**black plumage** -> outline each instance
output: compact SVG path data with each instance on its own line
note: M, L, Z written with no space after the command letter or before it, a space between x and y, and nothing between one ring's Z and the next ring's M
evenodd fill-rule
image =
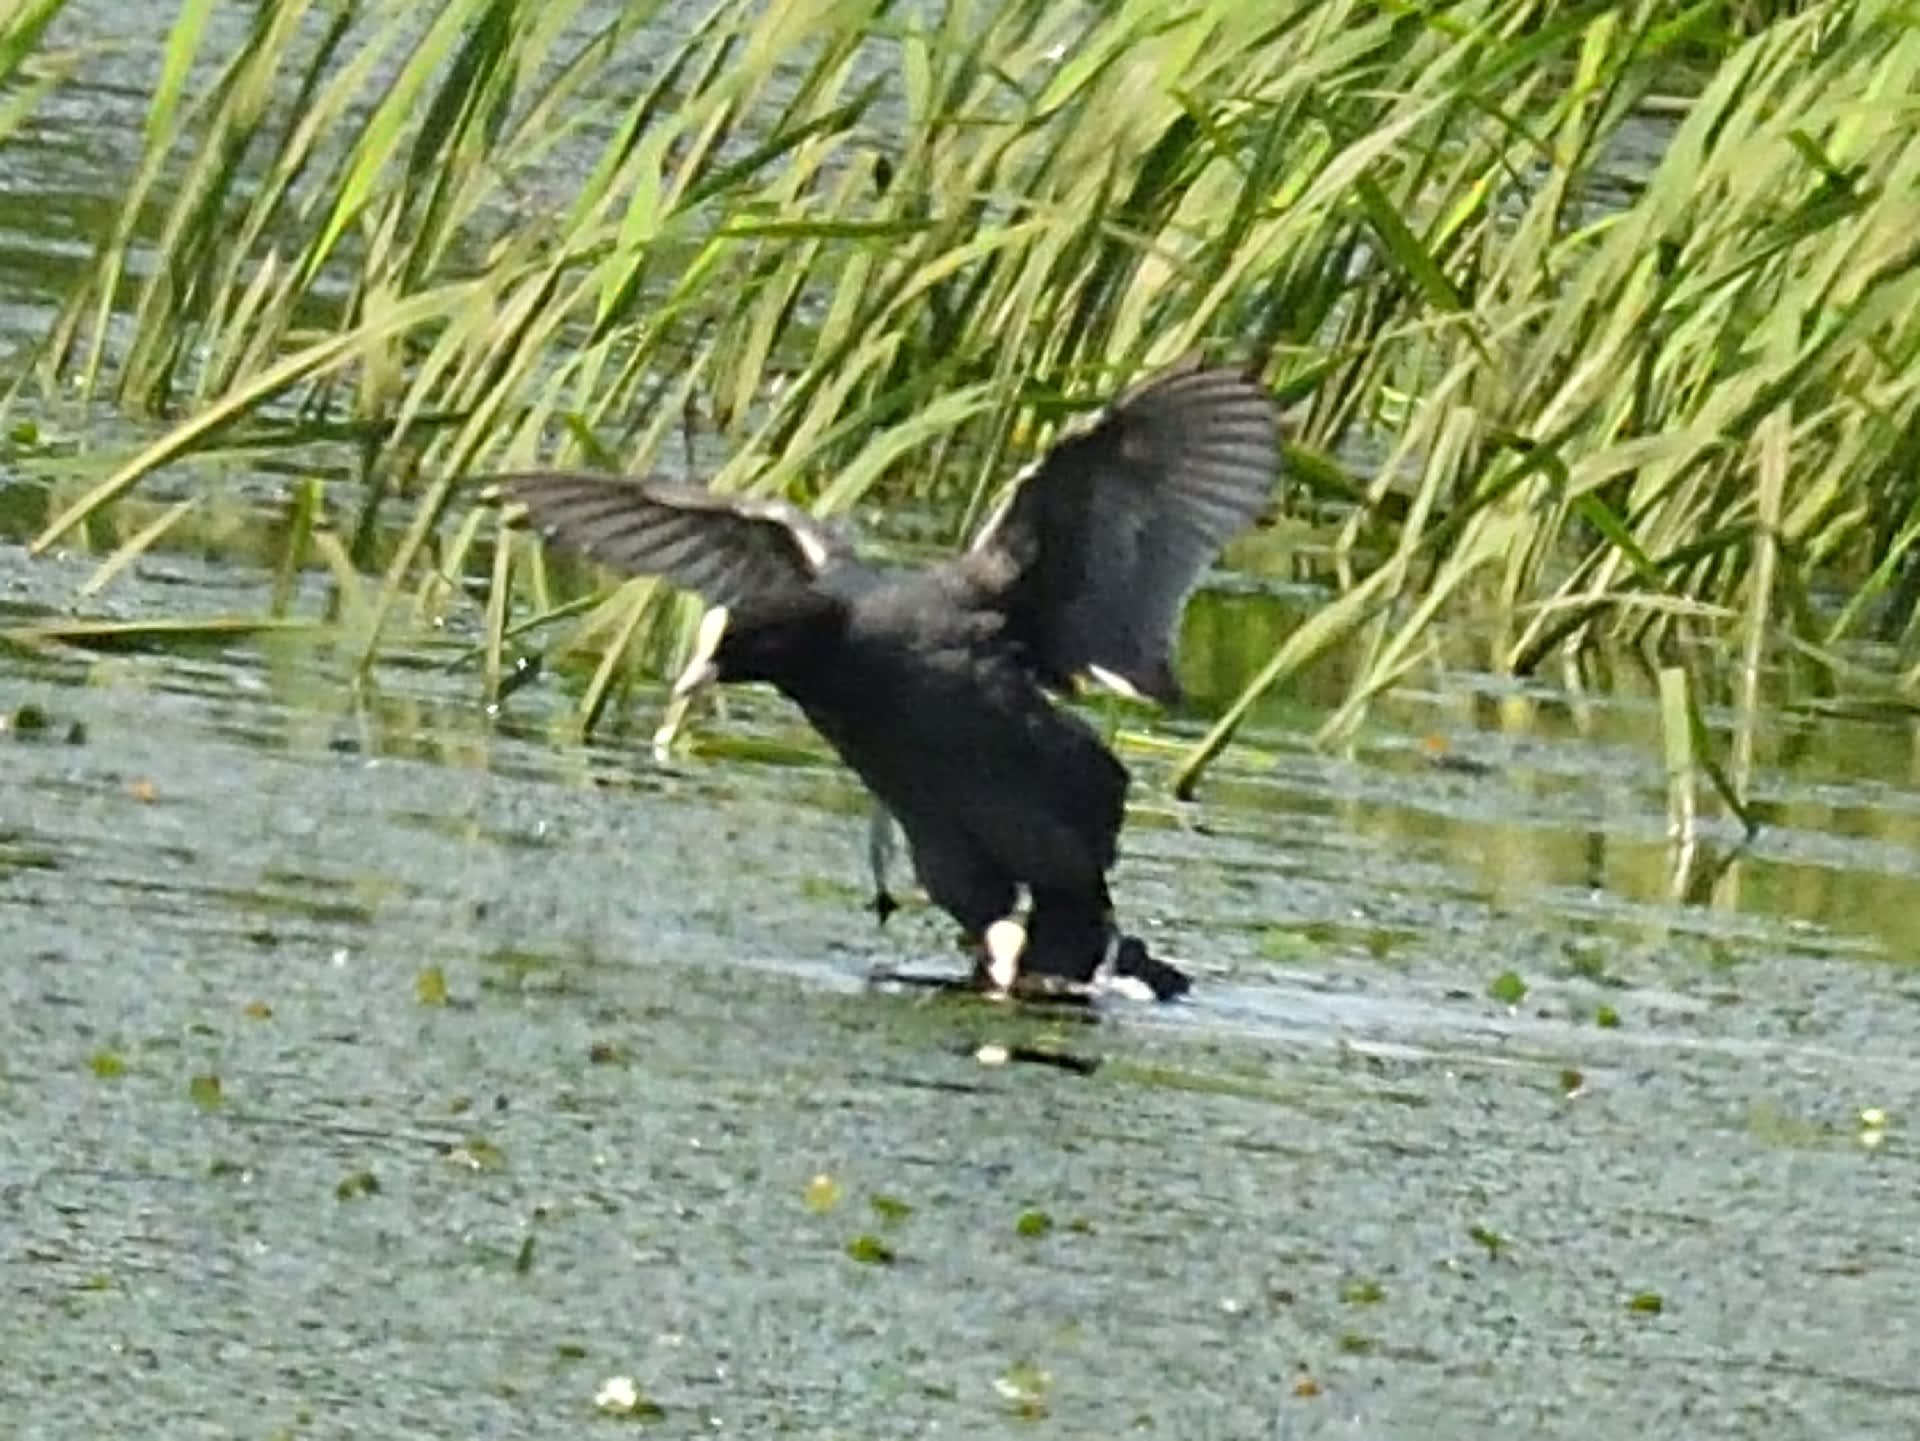
M977 941L1030 900L1019 969L1084 982L1105 959L1143 976L1162 994L1184 990L1184 979L1115 931L1106 877L1115 860L1129 775L1089 726L1044 694L1086 674L1167 702L1177 696L1170 654L1181 606L1202 568L1265 507L1279 467L1277 414L1269 393L1237 370L1189 368L1163 374L1130 391L1091 424L1065 435L1021 481L965 553L923 570L884 569L861 562L843 539L785 502L719 495L693 487L552 472L500 478L546 536L620 570L661 576L725 610L703 628L703 651L681 687L709 679L770 682L793 700L900 825L926 892Z

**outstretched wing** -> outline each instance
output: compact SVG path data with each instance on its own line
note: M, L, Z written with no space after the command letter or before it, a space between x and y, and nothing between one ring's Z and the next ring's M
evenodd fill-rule
M796 599L842 552L835 539L798 508L777 500L715 494L700 488L573 473L541 472L496 477L505 497L525 503L532 523L544 536L614 568L638 575L656 575L699 595L710 604L742 613Z
M1252 522L1268 502L1280 465L1277 407L1268 391L1238 370L1216 368L1167 371L1130 392L1084 430L1062 438L976 537L966 564L979 582L998 596L1014 636L1025 646L1043 680L1057 688L1088 671L1103 671L1162 701L1178 697L1170 661L1175 629L1186 595L1226 542Z

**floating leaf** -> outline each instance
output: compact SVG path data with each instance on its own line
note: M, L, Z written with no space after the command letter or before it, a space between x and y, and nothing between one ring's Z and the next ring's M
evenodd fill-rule
M842 1189L837 1181L827 1173L823 1172L815 1175L808 1183L803 1194L804 1203L809 1210L819 1215L833 1210L839 1203L842 1196Z
M443 969L437 965L430 965L419 972L415 981L415 993L418 1003L424 1006L435 1007L446 1006L448 999L448 988Z
M1518 1006L1526 995L1528 988L1524 980L1516 973L1510 970L1501 973L1490 982L1487 989L1488 996L1501 1004L1512 1006Z
M890 1225L900 1224L911 1215L913 1208L909 1203L886 1194L875 1194L870 1199L869 1204L874 1213L884 1222Z
M602 1414L635 1420L654 1420L664 1416L664 1410L650 1399L632 1378L627 1376L614 1376L604 1381L596 1393L593 1403Z
M1664 1301L1659 1292L1643 1291L1632 1296L1627 1304L1629 1311L1638 1314L1657 1315L1664 1310Z
M127 1067L124 1058L116 1052L108 1050L99 1050L92 1055L89 1063L94 1075L101 1079L117 1079L125 1074Z
M490 1172L505 1169L507 1158L503 1149L483 1137L473 1136L448 1151L448 1159L475 1172Z
M847 1243L846 1252L855 1261L869 1265L891 1265L896 1259L896 1253L886 1242L871 1234L864 1233L855 1237Z
M1030 1361L1022 1361L1014 1364L994 1382L995 1389L1009 1404L1014 1414L1023 1419L1039 1419L1047 1415L1047 1396L1052 1379L1048 1372Z
M1594 1019L1597 1026L1608 1029L1618 1028L1620 1024L1620 1017L1616 1009L1609 1005L1601 1005L1596 1010Z
M380 1192L380 1184L373 1171L364 1169L347 1174L336 1186L336 1199L343 1201L351 1201L375 1195Z
M218 1108L223 1100L222 1082L217 1074L204 1074L191 1077L188 1090L191 1100L202 1109L210 1111Z
M1016 1230L1021 1236L1033 1238L1047 1235L1054 1228L1054 1221L1050 1214L1041 1209L1029 1209L1020 1214L1016 1223Z
M1258 947L1260 954L1266 959L1284 964L1304 964L1316 960L1322 951L1311 938L1295 930L1275 926L1267 928L1260 933Z

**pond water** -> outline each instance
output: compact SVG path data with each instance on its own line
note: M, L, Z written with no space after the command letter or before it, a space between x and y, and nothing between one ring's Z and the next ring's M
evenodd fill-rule
M880 930L865 913L863 797L777 697L737 693L668 767L645 751L662 696L636 693L601 740L567 739L575 679L542 680L487 715L460 631L409 638L364 688L326 631L188 638L110 651L20 638L72 613L137 619L259 614L269 597L273 477L76 608L97 555L25 556L50 501L44 466L0 459L0 906L0 1410L14 1436L560 1436L605 1433L595 1396L631 1376L663 1436L1909 1436L1920 1405L1920 1166L1916 1166L1920 760L1912 721L1774 711L1758 739L1760 836L1737 852L1725 827L1676 884L1653 699L1630 675L1602 697L1435 664L1380 705L1352 746L1326 753L1309 738L1344 690L1339 656L1262 711L1190 806L1166 798L1171 753L1245 670L1249 629L1286 627L1325 593L1306 581L1201 596L1188 624L1192 713L1107 716L1138 779L1116 887L1127 923L1197 976L1189 1002L1056 1015L872 984L877 970L958 971L946 925L919 904ZM51 278L6 277L6 356L56 300ZM11 227L48 159L9 159ZM133 500L109 524L127 534L155 513Z

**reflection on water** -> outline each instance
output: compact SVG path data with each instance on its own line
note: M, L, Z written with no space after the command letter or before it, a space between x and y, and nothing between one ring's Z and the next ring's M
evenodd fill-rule
M1641 664L1613 664L1609 694L1576 693L1448 667L1447 656L1474 654L1475 637L1457 630L1442 634L1431 670L1377 703L1362 733L1324 766L1261 765L1257 752L1276 732L1310 732L1344 697L1357 662L1337 653L1308 671L1289 694L1269 698L1213 788L1214 800L1277 813L1316 804L1346 827L1415 856L1440 857L1478 892L1497 902L1572 905L1586 891L1655 908L1672 898L1717 912L1798 921L1880 942L1889 958L1906 959L1920 919L1920 717L1840 718L1787 709L1784 672L1773 676L1775 702L1757 729L1752 803L1761 831L1743 844L1736 822L1707 823L1705 845L1687 866L1669 843L1656 683ZM1294 584L1266 594L1198 595L1187 619L1184 679L1192 694L1220 702L1234 691L1324 596ZM1730 724L1710 724L1716 745L1730 745Z
M1264 703L1207 785L1206 814L1221 833L1269 837L1279 849L1305 816L1368 840L1380 870L1355 882L1394 886L1407 866L1437 864L1461 887L1499 907L1526 907L1588 925L1600 898L1646 925L1672 903L1717 914L1806 923L1837 935L1873 939L1889 958L1904 958L1920 921L1920 761L1915 719L1894 713L1859 720L1773 706L1757 728L1752 802L1762 829L1744 845L1732 820L1706 822L1703 845L1683 870L1669 841L1655 682L1639 664L1612 664L1610 694L1571 691L1457 668L1486 649L1469 628L1438 635L1429 667L1376 704L1358 736L1325 755L1303 744L1344 696L1359 660L1335 651ZM226 663L188 658L148 666L125 656L67 657L98 682L151 687L208 698L212 725L243 745L412 758L477 770L500 764L496 737L567 738L574 721L552 696L579 689L578 665L490 720L480 709L470 658L471 609L455 605L447 629L425 634L372 679L354 687L341 681L349 646L320 631L258 642L258 670L238 680ZM1328 595L1310 552L1267 551L1275 579L1246 576L1193 597L1183 628L1182 679L1192 704L1181 716L1157 717L1115 706L1104 715L1145 784L1136 791L1136 833L1177 812L1154 786L1168 757ZM117 616L244 613L263 604L280 517L234 500L198 529L183 525L94 607ZM8 620L19 626L56 611L92 563L79 553L31 566L17 548L44 518L47 488L25 480L0 485L0 539L7 543ZM702 750L752 761L828 757L797 717L779 702L734 699L730 717L707 723ZM606 724L622 764L640 765L637 743L656 720L657 700L644 694ZM153 517L156 504L132 500L101 517L95 551ZM295 608L318 614L325 591L317 574ZM1784 702L1785 675L1770 678Z

